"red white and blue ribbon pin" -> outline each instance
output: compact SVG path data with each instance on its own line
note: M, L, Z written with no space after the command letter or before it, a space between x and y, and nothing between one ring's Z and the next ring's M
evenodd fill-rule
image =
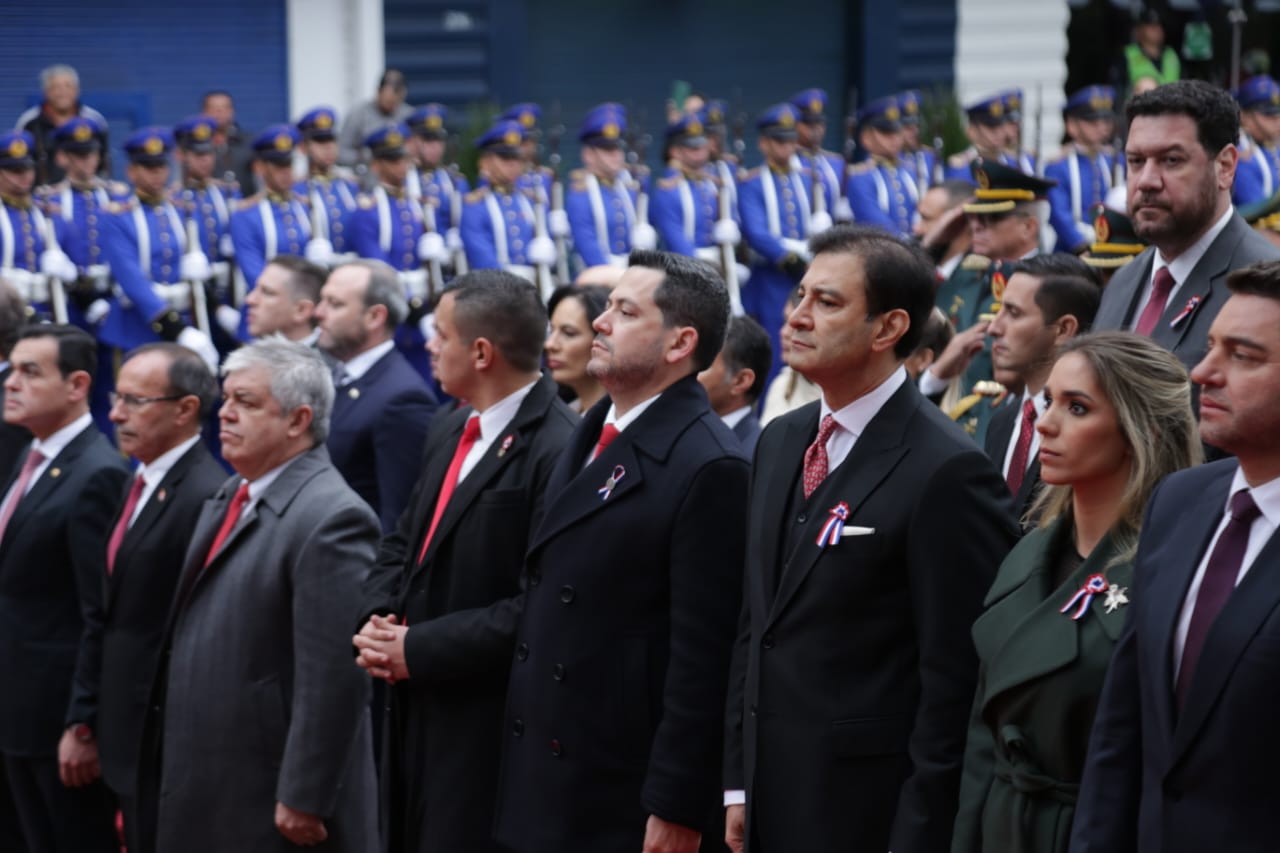
M1202 301L1201 296L1196 295L1189 298L1182 311L1171 320L1169 324L1171 328L1176 328L1196 311Z
M503 457L507 451L511 448L514 440L514 436L509 434L504 439L497 454L498 459L499 458Z
M1072 619L1077 621L1083 617L1095 595L1106 592L1110 585L1102 574L1095 574L1088 577L1084 584L1064 606L1060 609L1060 613L1067 613L1075 606L1075 612L1070 614Z
M816 544L821 548L831 545L838 544L844 531L845 523L849 515L849 505L842 501L829 510L829 516L816 540Z
M617 465L610 476L605 482L604 486L597 490L603 501L607 500L616 486L625 475L625 468L621 465Z

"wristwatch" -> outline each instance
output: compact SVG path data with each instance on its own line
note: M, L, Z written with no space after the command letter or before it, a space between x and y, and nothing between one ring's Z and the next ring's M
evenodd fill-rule
M87 724L81 723L76 723L69 727L69 730L80 743L90 743L94 741L94 736L93 732Z

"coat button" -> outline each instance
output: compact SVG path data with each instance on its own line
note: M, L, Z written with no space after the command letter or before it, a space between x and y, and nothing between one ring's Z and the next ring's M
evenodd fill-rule
M567 605L574 601L576 594L575 589L569 585L562 586L560 593L560 600Z
M561 757L563 751L561 743L558 739L552 739L550 742L551 753L553 757Z
M513 736L520 737L524 734L524 724L522 719L518 718L513 720L512 729Z
M557 681L563 681L565 677L565 669L562 664L556 663L553 668L553 679Z
M772 649L774 646L774 636L770 633L765 633L762 638L761 644L764 649Z
M797 516L796 522L799 524L802 524L806 522L807 518L806 514L802 513Z
M529 650L527 643L521 642L516 649L516 656L518 661L524 661L528 658Z

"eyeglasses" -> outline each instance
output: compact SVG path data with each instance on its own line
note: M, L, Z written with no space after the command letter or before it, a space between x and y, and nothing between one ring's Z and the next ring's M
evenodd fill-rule
M180 394L174 394L161 396L141 397L130 394L123 394L115 392L108 392L109 404L113 407L118 404L127 409L135 410L150 403L179 400L188 395Z

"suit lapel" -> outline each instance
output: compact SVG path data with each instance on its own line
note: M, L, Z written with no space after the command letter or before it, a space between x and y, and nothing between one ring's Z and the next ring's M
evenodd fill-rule
M76 460L100 433L95 427L89 426L80 433L51 460L39 478L18 501L8 525L8 529L18 529L28 517L39 511L41 504L56 492L66 478L67 470L74 466ZM24 452L22 459L27 458Z
M1236 226L1235 216L1213 241L1179 288L1175 297L1170 300L1152 336L1153 340L1171 351L1175 350L1192 326L1194 313L1209 300L1215 281L1230 268L1233 254L1243 236ZM1170 325L1186 308L1192 308L1191 314L1181 319L1175 328Z
M116 570L108 574L108 600L112 599L128 564L128 556L140 541L144 540L150 530L165 513L186 474L205 451L203 444L198 442L180 457L161 480L134 522L127 530L120 544L116 559ZM121 512L133 481L131 477L127 484L121 503ZM118 512L111 529L120 522Z
M382 374L386 371L391 353L395 352L394 348L379 359L361 376L340 388L335 390L335 400L332 415L332 422L340 422L359 407L361 397L367 389L377 383Z
M1148 248L1126 267L1134 269L1130 276L1122 277L1118 274L1108 287L1108 295L1113 292L1117 295L1108 312L1104 314L1101 309L1094 325L1097 329L1129 328L1136 319L1139 300L1146 284L1150 280L1156 249Z

